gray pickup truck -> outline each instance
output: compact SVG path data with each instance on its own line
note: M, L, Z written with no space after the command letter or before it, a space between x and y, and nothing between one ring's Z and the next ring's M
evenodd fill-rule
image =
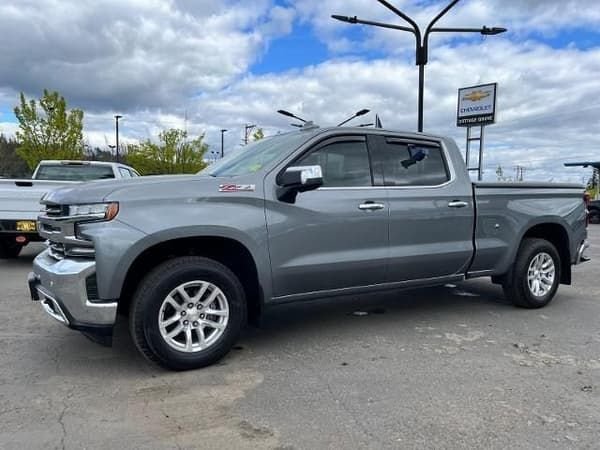
M507 297L520 307L535 308L549 304L560 284L570 284L572 266L586 259L586 212L582 185L523 183L472 183L455 142L439 136L360 128L307 128L265 139L229 155L195 176L163 176L90 183L56 190L41 199L46 211L39 217L40 231L50 246L36 258L28 280L32 298L40 302L47 313L55 319L104 343L110 343L117 312L128 314L131 335L139 351L151 361L175 370L204 367L224 356L234 344L245 321L255 321L265 307L289 302L394 289L438 285L483 276L503 285Z

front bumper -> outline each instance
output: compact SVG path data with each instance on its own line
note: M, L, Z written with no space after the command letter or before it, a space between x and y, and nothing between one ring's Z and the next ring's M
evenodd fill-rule
M112 336L112 329L116 319L117 301L89 300L87 279L94 276L96 268L93 260L65 258L67 259L57 260L49 255L49 251L45 250L34 259L33 270L29 275L28 280L32 300L40 301L45 311L52 317L65 325L89 334L107 337Z

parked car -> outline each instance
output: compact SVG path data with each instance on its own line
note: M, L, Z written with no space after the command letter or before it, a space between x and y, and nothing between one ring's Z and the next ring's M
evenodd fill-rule
M38 241L42 239L37 232L37 217L40 211L39 201L44 194L51 190L75 183L103 179L128 178L140 176L132 167L117 163L89 161L67 161L45 160L40 162L35 170L31 179L0 179L0 258L16 258L24 246L33 241Z
M175 370L197 368L216 362L230 350L247 319L254 320L267 306L333 296L452 283L469 278L488 277L503 286L506 296L520 307L539 308L551 302L560 283L571 284L571 266L586 259L586 216L582 185L531 183L472 183L455 141L442 136L397 132L380 129L310 127L262 140L224 158L195 176L162 176L90 184L54 190L42 199L45 210L39 218L41 235L50 241L50 247L36 258L28 280L33 300L39 300L49 316L104 343L109 343L118 310L129 314L130 332L138 350L149 360Z

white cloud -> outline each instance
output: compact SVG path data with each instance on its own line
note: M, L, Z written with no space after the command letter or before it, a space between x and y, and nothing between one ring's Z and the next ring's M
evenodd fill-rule
M0 47L0 89L14 92L21 90L33 95L39 95L43 88L55 89L66 94L74 105L93 110L114 109L126 110L148 107L170 107L197 93L221 89L246 71L258 53L262 51L268 40L289 31L293 15L291 10L279 7L271 8L268 0L239 2L146 0L62 1L20 1L4 1L0 5L0 29L9 42Z
M6 136L14 136L14 135L17 130L17 125L13 122L6 122L0 121L0 134L2 134Z

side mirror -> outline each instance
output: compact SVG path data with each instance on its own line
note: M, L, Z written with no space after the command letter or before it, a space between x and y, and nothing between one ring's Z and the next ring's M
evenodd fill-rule
M315 189L323 185L322 169L320 165L314 165L312 166L296 166L288 167L285 171L279 178L278 182L279 186L278 193L278 198L283 201L293 203L298 192L303 192Z
M323 184L322 169L318 164L313 166L302 166L288 167L281 177L280 181L280 185L284 187L296 187L300 190L303 191L316 188Z

